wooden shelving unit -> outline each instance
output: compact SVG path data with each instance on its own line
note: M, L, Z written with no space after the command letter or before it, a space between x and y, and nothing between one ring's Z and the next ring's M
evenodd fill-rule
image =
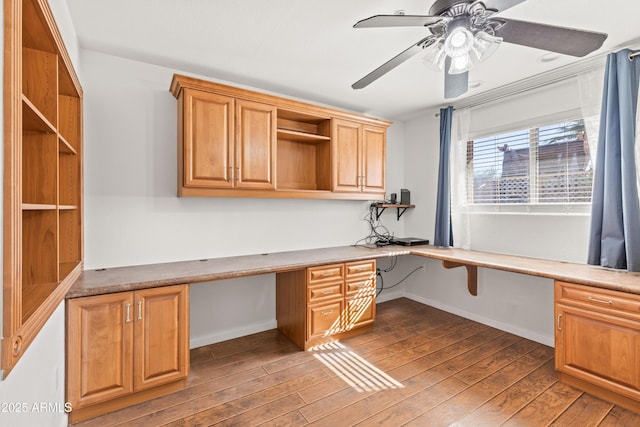
M4 262L2 368L4 376L8 375L49 317L58 306L82 269L83 250L82 243L82 90L47 1L43 0L7 0L5 4L5 58L4 91L5 96L4 137L5 168L4 173Z

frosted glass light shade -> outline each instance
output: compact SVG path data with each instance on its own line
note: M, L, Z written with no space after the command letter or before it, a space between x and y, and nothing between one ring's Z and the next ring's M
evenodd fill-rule
M435 71L442 71L444 64L446 56L444 49L444 43L441 41L430 46L426 50L426 54L423 59L423 64Z
M463 27L457 27L449 34L447 36L444 43L444 50L447 55L451 57L457 57L467 55L472 48L474 43L474 36L470 31Z
M470 55L466 54L467 55L457 56L451 57L451 63L448 72L450 74L460 74L468 71L472 68L473 64Z
M473 42L472 51L474 55L479 61L483 61L490 57L499 47L503 40L501 37L493 36L483 31L479 31L474 35Z

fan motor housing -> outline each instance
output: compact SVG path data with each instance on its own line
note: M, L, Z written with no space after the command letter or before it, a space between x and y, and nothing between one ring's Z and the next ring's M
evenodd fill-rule
M438 16L446 12L453 7L459 4L469 4L475 1L455 0L437 0L431 7L429 11L429 15Z

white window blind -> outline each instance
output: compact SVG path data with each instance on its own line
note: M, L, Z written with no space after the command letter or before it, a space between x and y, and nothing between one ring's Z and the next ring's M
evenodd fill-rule
M567 204L586 203L591 201L593 173L583 119L577 119L475 139L469 142L467 152L467 170L469 179L468 200L469 204Z

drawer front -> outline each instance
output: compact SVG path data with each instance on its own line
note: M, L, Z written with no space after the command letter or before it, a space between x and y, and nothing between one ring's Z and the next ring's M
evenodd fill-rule
M307 269L307 283L310 285L321 283L341 281L344 279L344 264L335 264L333 265L322 266L316 267L311 267Z
M314 304L324 302L330 300L343 298L342 280L340 282L307 287L307 300L309 304Z
M375 277L376 267L376 260L369 260L367 261L362 261L347 263L345 265L346 272L346 276L347 280L354 278L358 278L365 277L369 278L371 277Z
M342 331L341 316L344 309L344 303L342 299L331 303L309 306L308 309L308 318L307 339L326 337Z
M364 279L348 281L345 284L345 292L347 297L360 297L371 296L375 295L376 285L374 279L366 278Z
M345 314L343 317L343 327L345 331L351 330L356 328L374 323L375 319L375 313L376 305L374 296L367 297L350 298L346 300L346 307Z
M640 318L640 297L630 294L593 287L573 284L557 281L556 284L556 302L585 308L588 307L593 310L605 313L615 314L627 317Z

